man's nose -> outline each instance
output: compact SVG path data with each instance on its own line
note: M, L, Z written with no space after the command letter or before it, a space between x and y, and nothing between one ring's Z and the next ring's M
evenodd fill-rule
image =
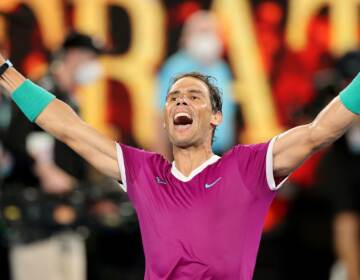
M178 97L176 105L178 106L181 105L188 105L188 103L187 98L183 95L182 95Z

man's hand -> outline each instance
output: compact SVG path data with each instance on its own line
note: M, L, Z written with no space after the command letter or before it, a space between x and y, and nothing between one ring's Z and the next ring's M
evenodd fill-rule
M328 106L323 109L313 122L307 125L296 127L279 136L274 145L273 156L274 176L281 177L287 176L302 164L307 158L320 149L330 144L343 135L346 131L358 117L357 115L349 111L342 103L338 96Z
M71 191L75 187L76 183L76 179L69 175L58 167L53 163L47 162L36 162L34 169L35 173L38 177L40 181L41 186L44 191L48 193L60 194L65 193Z

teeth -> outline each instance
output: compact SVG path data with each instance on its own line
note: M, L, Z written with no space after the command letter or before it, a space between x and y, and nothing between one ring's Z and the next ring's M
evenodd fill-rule
M191 118L191 116L189 114L185 113L179 113L175 114L175 118L174 116L175 120L176 118L184 116L189 118L190 120Z

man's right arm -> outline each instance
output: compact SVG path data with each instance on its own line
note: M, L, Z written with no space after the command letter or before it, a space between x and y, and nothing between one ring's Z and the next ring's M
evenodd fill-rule
M67 145L97 169L106 175L119 180L120 176L119 170L117 162L116 145L115 141L110 140L101 134L77 116L77 114L65 103L55 98L55 100L49 104L36 120L37 124L46 131Z
M97 169L106 175L121 181L117 160L116 143L102 135L89 125L78 117L76 113L66 104L58 99L54 99L36 118L35 121L39 126L59 140L65 143ZM26 78L13 68L9 68L0 78L0 85L4 87L10 95L21 85L25 82ZM0 56L0 65L4 64L4 59Z

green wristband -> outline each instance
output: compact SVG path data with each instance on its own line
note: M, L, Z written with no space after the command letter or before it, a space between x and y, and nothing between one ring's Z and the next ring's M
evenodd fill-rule
M25 80L11 95L12 100L16 103L19 108L30 121L34 122L41 113L56 97L44 89L38 86L29 80Z
M343 104L347 109L356 114L360 114L360 73L358 73L358 74L353 80L340 94L340 99Z

